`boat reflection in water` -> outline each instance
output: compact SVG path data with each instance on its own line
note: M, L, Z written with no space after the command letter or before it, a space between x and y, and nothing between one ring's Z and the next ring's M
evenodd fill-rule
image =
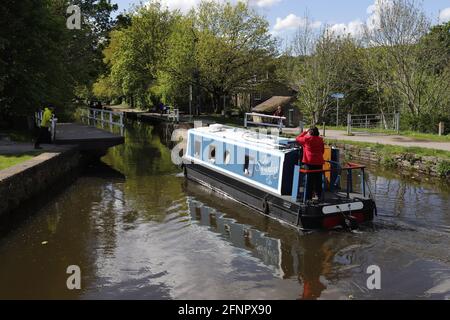
M202 203L191 198L187 198L189 209L192 218L199 221L200 225L210 226L212 230L221 234L232 242L234 246L249 250L265 264L272 267L275 273L283 278L284 274L281 264L281 240L269 237L262 232L251 227L240 223L231 218L227 218L224 214L202 204Z
M211 193L204 187L189 183L186 191L190 196L186 199L191 218L194 222L207 227L212 231L218 233L234 245L249 252L267 266L273 270L274 275L282 279L297 279L300 285L299 299L315 299L319 298L329 282L339 278L336 271L336 260L339 260L339 264L348 265L350 257L344 256L336 257L340 249L349 245L345 241L341 241L322 233L299 234L297 231L263 216L246 212L248 209L228 199L224 199ZM216 210L204 204L212 201L215 203ZM234 205L231 212L229 207L230 203ZM225 209L226 215L221 211Z

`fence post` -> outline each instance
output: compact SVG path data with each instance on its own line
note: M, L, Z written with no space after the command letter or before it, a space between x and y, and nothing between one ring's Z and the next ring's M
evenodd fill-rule
M400 130L399 131L400 125L400 114L398 111L395 115L395 122L396 120L395 129L398 134Z
M244 120L244 127L247 128L247 113L245 113Z
M347 135L351 135L351 115L349 112L347 115Z
M439 136L440 136L444 135L444 131L445 127L444 122L439 122L439 133L438 131Z

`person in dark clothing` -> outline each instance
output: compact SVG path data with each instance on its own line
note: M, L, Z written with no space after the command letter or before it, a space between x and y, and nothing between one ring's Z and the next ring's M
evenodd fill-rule
M279 105L273 115L274 116L280 117L284 117L284 114L281 106ZM273 123L276 124L280 125L282 122L282 120L280 119L274 119Z
M281 106L278 106L276 111L274 112L273 116L283 117L284 116L283 111Z
M302 161L306 170L322 170L323 168L324 160L323 156L324 152L324 143L323 139L319 135L319 131L317 127L313 127L308 130L300 134L295 140L303 147L303 157ZM320 199L322 195L322 175L321 171L316 173L309 173L307 179L307 190L306 199L308 200L312 199L312 194L314 191L318 198Z
M45 107L43 112L42 115L41 123L39 125L39 129L37 139L36 137L34 148L37 149L41 149L40 144L43 143L51 143L51 134L49 130L50 130L52 114L53 107Z

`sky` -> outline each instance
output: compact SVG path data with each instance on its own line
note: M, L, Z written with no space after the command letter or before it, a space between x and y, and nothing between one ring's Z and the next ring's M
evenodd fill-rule
M290 36L300 25L304 24L304 20L305 12L307 12L312 26L318 29L326 25L337 33L347 33L356 34L361 31L362 24L369 23L376 17L377 7L382 0L248 0L251 6L253 6L258 12L266 17L270 23L270 27L271 33L281 38ZM434 24L450 21L450 0L422 0L421 3L426 13ZM200 2L200 0L161 0L162 3L172 9L179 9L185 12ZM138 4L141 0L112 0L111 2L119 4L119 12L129 9L132 4ZM239 0L215 0L224 2L229 1L233 2Z

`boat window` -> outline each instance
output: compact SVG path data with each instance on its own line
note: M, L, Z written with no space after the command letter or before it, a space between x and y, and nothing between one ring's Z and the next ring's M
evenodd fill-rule
M201 141L195 141L194 152L194 157L199 158L200 158L201 152Z
M209 161L214 163L216 159L215 160L216 154L215 149L216 149L214 145L210 145L209 148L209 152L208 159Z
M231 160L231 156L229 151L225 151L224 154L224 162L225 164L229 164Z
M254 158L247 155L245 156L244 169L244 174L248 176L252 176L253 174L254 162Z

